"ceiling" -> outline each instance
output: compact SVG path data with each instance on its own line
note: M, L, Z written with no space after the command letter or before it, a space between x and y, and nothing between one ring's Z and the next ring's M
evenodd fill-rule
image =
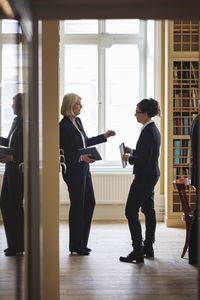
M152 19L194 19L198 20L200 15L200 0L17 0L9 0L14 7L16 12L24 13L25 7L29 7L32 16L38 19L47 19L51 20L62 19L81 19L86 18L95 19L118 18L129 18Z

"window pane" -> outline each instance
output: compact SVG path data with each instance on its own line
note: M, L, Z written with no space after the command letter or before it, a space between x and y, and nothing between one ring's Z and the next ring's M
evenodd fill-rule
M140 23L138 19L129 19L125 20L107 20L106 23L106 30L108 33L129 34L139 34L140 32Z
M21 30L19 26L18 27L18 22L14 20L3 20L2 23L2 33L21 33Z
M19 73L18 73L21 68L21 53L18 53L19 47L13 44L4 44L2 48L2 78L1 101L1 107L2 105L1 114L2 126L1 131L1 135L6 137L10 128L14 116L11 107L12 106L13 98L20 90L21 92L21 86L19 81Z
M112 143L108 142L106 145L106 161L120 160L119 150L119 146L123 141L128 147L134 148L139 135L139 129L140 127L134 116L136 105L139 101L139 53L137 45L115 45L106 51L106 129L112 129L116 131L117 135L113 138Z
M90 136L98 134L98 75L97 71L98 65L98 58L97 47L88 45L82 46L74 45L65 46L65 51L64 80L65 78L64 87L64 93L70 93L72 92L78 94L82 99L82 103L83 107L81 113L81 117L86 132L88 136Z
M69 34L93 34L98 33L98 21L96 20L65 20L64 23L64 33Z

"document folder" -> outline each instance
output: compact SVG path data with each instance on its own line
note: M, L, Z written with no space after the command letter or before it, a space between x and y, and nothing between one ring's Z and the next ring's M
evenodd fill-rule
M98 160L102 160L102 158L96 147L91 147L87 148L82 148L77 150L79 151L81 155L84 154L92 154L89 156L91 159Z

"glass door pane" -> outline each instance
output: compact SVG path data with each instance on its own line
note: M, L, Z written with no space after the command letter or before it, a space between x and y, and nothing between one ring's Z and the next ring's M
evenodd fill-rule
M14 116L11 105L12 107L13 98L17 93L22 91L22 86L19 80L19 75L21 78L21 64L22 58L21 47L15 44L3 44L2 49L2 78L1 101L1 136L7 137Z

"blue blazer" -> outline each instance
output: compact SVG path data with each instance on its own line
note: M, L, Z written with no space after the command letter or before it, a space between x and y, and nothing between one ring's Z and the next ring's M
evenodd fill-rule
M141 132L138 140L136 145L136 149L132 151L134 152L133 153L129 158L129 163L134 165L133 170L133 174L137 175L141 175L149 177L150 176L159 176L160 172L158 164L159 153L160 149L160 134L154 122L153 122L149 124L141 131Z
M192 155L192 161L191 178L191 184L195 187L197 188L198 186L198 163L199 165L198 158L198 141L199 123L200 125L199 121L200 115L198 115L193 121L191 125L190 132L191 141Z
M85 162L79 162L80 154L78 150L78 149L83 148L83 143L82 138L80 133L68 117L65 116L60 122L60 148L64 150L65 160L67 168L67 170L74 168L84 166L89 164ZM87 147L102 143L107 141L103 134L101 134L95 137L88 138L85 132L81 121L79 117L76 117L76 120L77 124L85 139L85 142Z

